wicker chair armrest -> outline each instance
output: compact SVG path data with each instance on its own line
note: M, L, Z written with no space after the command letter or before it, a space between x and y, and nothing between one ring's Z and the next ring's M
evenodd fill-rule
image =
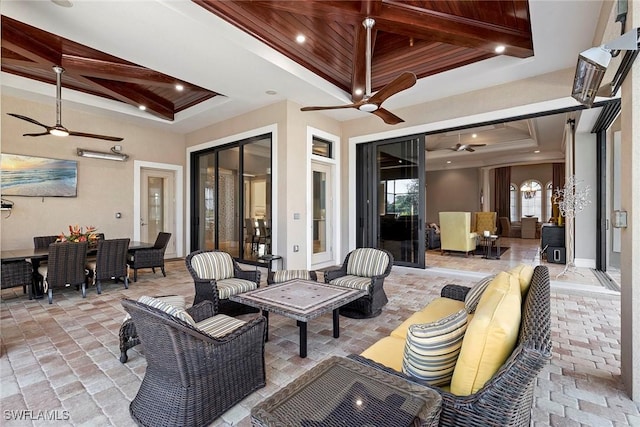
M442 288L441 293L441 297L443 297L460 301L464 301L468 292L470 291L470 287L452 284L447 284Z
M324 271L324 279L325 283L328 283L333 280L339 277L345 276L346 274L346 270L341 267L340 268L336 268L327 270Z
M248 280L252 281L259 285L260 284L260 280L261 272L258 270L246 270L239 268L234 268L234 276L241 279Z
M210 317L212 317L218 314L216 305L213 301L207 300L194 305L186 310L192 317L194 321L199 322Z
M217 314L219 305L219 298L216 281L207 279L194 279L195 292L195 296L194 300L193 305L196 305L203 301L212 301L214 304L214 310Z

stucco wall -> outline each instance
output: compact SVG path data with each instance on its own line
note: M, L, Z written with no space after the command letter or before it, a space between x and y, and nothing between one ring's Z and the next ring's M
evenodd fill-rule
M40 103L8 96L3 94L1 104L1 152L5 153L73 160L78 162L78 179L77 198L33 197L9 196L15 204L10 216L3 210L1 224L1 249L29 248L33 246L33 236L57 234L68 231L68 224L94 225L109 238L132 237L135 219L133 215L134 193L133 183L134 171L133 160L139 160L184 165L184 138L178 134L134 125L124 121L84 112L65 106L62 124L72 130L124 137L123 141L118 143L131 158L125 162L119 162L78 157L75 152L78 147L108 152L113 142L87 138L43 136L35 138L23 137L22 133L39 132L41 128L4 114L10 112L26 115L46 124L52 124L55 120L55 103ZM115 219L115 212L122 212L122 219Z

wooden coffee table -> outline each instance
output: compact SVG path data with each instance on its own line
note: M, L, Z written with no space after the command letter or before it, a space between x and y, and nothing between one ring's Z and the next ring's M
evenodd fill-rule
M230 300L261 309L263 314L267 319L267 339L268 337L268 322L269 312L279 314L296 320L299 328L300 344L300 357L305 358L307 354L307 323L311 320L333 310L333 338L339 338L339 316L338 309L342 306L365 295L366 291L341 287L307 280L295 279L283 283L258 289L229 297Z
M408 427L410 426L433 427L438 426L441 410L441 397L436 391L350 359L334 356L323 361L251 409L252 426L270 427L281 426L335 427L350 426Z

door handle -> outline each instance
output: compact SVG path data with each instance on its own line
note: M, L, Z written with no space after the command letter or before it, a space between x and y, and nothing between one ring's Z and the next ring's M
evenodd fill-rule
M147 224L147 222L146 224L142 218L140 220L140 225L142 226L146 226Z

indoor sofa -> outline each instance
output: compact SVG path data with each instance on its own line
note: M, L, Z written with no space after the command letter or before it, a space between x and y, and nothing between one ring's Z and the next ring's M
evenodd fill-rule
M530 426L535 378L551 357L550 320L550 281L547 266L520 266L515 269L482 280L472 288L448 284L441 290L441 296L432 301L422 310L414 314L390 334L377 342L359 355L350 354L350 358L436 390L442 398L441 426L475 426L488 425L511 426ZM450 370L435 368L436 375L423 374L422 368L430 369L429 363L421 364L411 346L417 343L418 353L430 354L421 344L427 346L432 337L412 341L408 338L425 331L424 324L446 329L444 320L462 316L469 311L475 312L467 316L460 341L449 340L448 344L459 344L460 351ZM505 333L501 330L493 336L484 334L493 327L492 320L485 322L487 311L492 312L487 318L506 318L513 315L516 319L514 331ZM516 309L500 306L510 299L521 304ZM491 287L496 280L502 282L501 287L510 291L497 291ZM514 342L501 348L501 341L508 341L510 333ZM445 331L447 336L455 335L454 327ZM515 282L519 292L512 292ZM497 306L490 307L497 300ZM475 303L477 308L469 307Z

